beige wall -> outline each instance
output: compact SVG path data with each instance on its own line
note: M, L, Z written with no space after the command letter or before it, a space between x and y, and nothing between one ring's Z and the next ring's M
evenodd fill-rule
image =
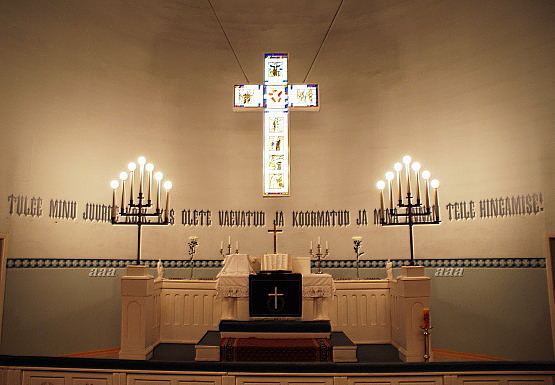
M218 209L265 210L268 223L275 209L285 211L286 230L280 238L281 250L296 255L305 254L310 239L328 238L333 258L352 258L351 235L364 235L366 255L381 258L407 256L406 229L349 226L345 228L291 228L291 211L350 209L353 223L358 209L371 210L377 206L376 180L407 152L442 181L441 204L542 192L544 211L536 215L467 221L445 221L441 226L416 229L416 253L422 257L543 256L543 233L555 229L553 211L554 73L555 32L552 1L481 1L389 2L345 1L306 81L320 83L321 112L291 114L292 197L280 199L261 198L262 113L232 113L232 85L246 81L206 1L131 4L86 2L52 4L29 2L3 3L0 15L0 42L3 48L0 76L1 175L0 232L10 233L9 257L102 257L134 255L135 233L132 229L47 218L49 199L76 200L81 214L86 202L110 203L109 181L132 159L142 154L153 160L174 182L174 209L211 209L216 223ZM261 83L264 51L290 52L290 81L302 83L338 3L330 1L314 4L287 2L283 21L274 22L271 10L258 13L251 2L215 3L215 7L251 83ZM265 228L192 228L178 224L169 229L146 229L144 255L171 259L184 254L187 236L200 235L199 258L216 257L221 239L240 239L244 252L258 255L272 248ZM7 197L13 193L44 198L45 214L40 218L10 216Z

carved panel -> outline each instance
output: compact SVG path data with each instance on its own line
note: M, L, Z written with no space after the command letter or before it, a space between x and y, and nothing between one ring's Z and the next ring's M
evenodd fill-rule
M236 381L236 385L333 385L333 377L290 377L286 376L280 377L274 377L252 376L246 377L237 377Z
M389 299L389 289L357 289L346 289L336 290L332 302L330 312L330 319L333 330L345 332L355 343L389 343L391 339Z
M409 377L372 377L350 378L348 380L348 385L443 385L443 378L439 376L411 376Z
M209 376L197 375L193 376L189 375L169 375L139 374L130 374L128 377L128 384L131 385L222 385L222 380L220 376Z

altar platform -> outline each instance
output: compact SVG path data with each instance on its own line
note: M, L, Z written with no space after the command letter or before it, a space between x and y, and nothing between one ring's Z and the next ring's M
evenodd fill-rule
M356 362L361 365L366 364L391 363L399 363L403 362L399 358L397 349L392 344L363 344L355 346ZM177 362L190 363L199 362L195 360L196 355L195 344L187 344L161 343L153 350L153 354L149 361L158 362ZM220 338L216 331L206 335L206 343L215 346L219 346ZM341 333L332 332L331 340L333 344L341 345L342 341L336 341L341 338Z
M393 346L397 351L397 359L406 362L424 361L425 340L421 330L423 309L429 307L430 279L424 276L422 267L402 267L400 277L374 280L348 280L336 281L328 274L312 274L306 271L302 275L302 312L300 317L293 317L297 322L326 321L332 326L330 332L341 333L354 344L344 350L350 350L351 358L338 361L353 362L356 355L361 352L360 346ZM119 358L149 360L158 346L170 346L174 344L197 345L209 331L217 331L222 320L251 322L255 320L249 315L248 275L239 276L229 275L219 280L166 279L160 276L155 278L149 274L149 270L142 266L129 266L127 274L121 280L122 306L121 348ZM275 306L273 297L270 305ZM339 334L333 334L337 340Z

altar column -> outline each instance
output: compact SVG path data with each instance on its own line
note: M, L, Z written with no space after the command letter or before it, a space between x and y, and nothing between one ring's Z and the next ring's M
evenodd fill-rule
M392 343L399 351L399 356L402 361L407 362L424 362L424 335L421 327L423 324L423 308L430 308L430 303L431 278L424 276L424 266L403 266L401 274L397 279L390 282L391 298ZM431 353L431 341L429 347Z
M121 298L122 302L121 339L121 344L119 356L120 359L149 359L152 355L152 350L158 342L159 336L157 338L154 280L152 276L147 274L148 268L145 266L128 266L126 275L121 278Z

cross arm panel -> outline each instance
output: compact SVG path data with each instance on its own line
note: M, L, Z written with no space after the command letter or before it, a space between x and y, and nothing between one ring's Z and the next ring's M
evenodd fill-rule
M256 111L264 109L264 90L262 85L234 85L234 105L233 109L235 112Z
M294 85L292 84L288 86L288 97L289 109L293 110L302 111L319 111L320 107L319 100L319 89L317 84L310 84Z

